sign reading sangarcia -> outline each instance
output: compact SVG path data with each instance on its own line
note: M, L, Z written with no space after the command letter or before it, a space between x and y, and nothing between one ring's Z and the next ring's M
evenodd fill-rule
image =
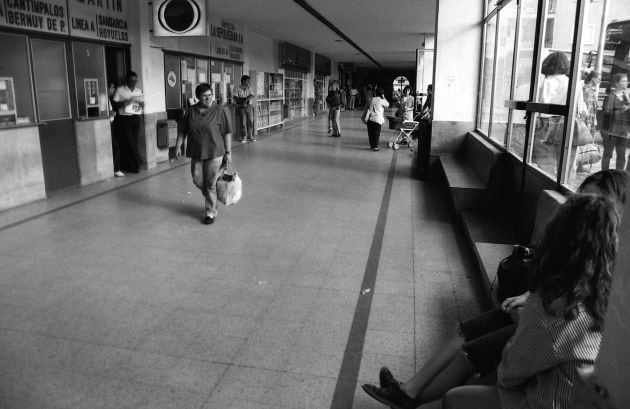
M0 0L0 27L7 27L42 32L58 34L68 34L66 4L66 0Z
M68 0L69 6L70 34L75 37L79 37L126 43L129 42L128 21L128 0Z

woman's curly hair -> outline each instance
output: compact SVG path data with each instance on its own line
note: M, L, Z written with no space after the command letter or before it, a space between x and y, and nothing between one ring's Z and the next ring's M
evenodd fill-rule
M537 292L547 313L556 315L550 304L557 298L566 297L566 307L563 313L567 321L576 318L579 313L578 304L582 303L595 320L593 331L602 329L607 307L617 243L617 232L620 218L612 201L604 196L588 194L575 194L562 205L552 219L538 245L534 266L537 284Z
M545 75L559 75L563 74L568 76L570 73L570 65L569 61L567 57L564 53L560 52L554 52L550 54L543 60L541 68L541 73Z

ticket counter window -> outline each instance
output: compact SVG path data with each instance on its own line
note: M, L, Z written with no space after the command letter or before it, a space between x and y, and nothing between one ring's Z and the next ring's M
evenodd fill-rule
M31 123L35 122L34 113L30 66L27 50L27 38L24 36L0 33L0 55L11 58L3 58L0 68L0 126L12 125L16 123Z
M73 43L73 48L74 64L76 83L76 95L79 117L83 118L102 117L108 116L107 93L107 85L105 82L105 51L103 46L94 44L77 43Z

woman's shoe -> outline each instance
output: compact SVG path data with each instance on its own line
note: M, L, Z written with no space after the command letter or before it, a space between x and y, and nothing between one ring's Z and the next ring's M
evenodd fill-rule
M381 388L369 384L365 384L361 386L365 392L373 398L378 401L395 409L415 409L416 405L413 399L404 393L397 384L391 385L389 387Z
M379 383L381 388L385 388L390 386L392 385L396 385L400 386L402 383L395 379L395 378L387 367L382 367L379 372Z

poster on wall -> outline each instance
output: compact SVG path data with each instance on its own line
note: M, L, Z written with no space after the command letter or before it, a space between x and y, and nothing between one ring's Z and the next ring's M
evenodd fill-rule
M3 27L55 34L68 35L68 30L67 17L66 0L27 1L18 1L0 0L0 27Z
M105 1L83 0L68 0L69 18L70 34L75 37L95 39L123 43L129 43L128 9L128 0Z
M228 21L218 18L208 17L208 33L212 43L211 52L211 56L219 58L237 61L243 61L243 48L244 38L242 28Z
M205 22L206 18L206 7L205 0L153 0L153 35L157 37L176 36L203 36L207 35Z

